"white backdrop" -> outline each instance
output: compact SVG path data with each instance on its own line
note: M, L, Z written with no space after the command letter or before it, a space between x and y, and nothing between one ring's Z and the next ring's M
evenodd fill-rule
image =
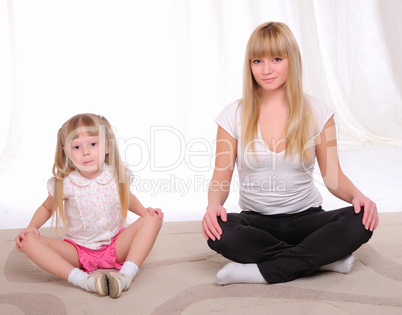
M245 46L249 36L256 26L270 20L285 22L292 28L302 51L306 91L326 102L335 110L340 136L340 149L344 151L369 150L402 145L402 1L396 0L155 0L144 1L102 0L22 0L16 1L0 1L0 210L3 217L16 216L10 227L23 227L46 196L46 181L50 176L57 130L66 119L80 112L92 112L107 117L115 128L123 156L138 176L132 190L146 206L163 207L167 220L198 219L206 205L206 194L214 159L215 117L226 104L241 97L242 69ZM233 200L229 202L234 205L238 199L234 188Z

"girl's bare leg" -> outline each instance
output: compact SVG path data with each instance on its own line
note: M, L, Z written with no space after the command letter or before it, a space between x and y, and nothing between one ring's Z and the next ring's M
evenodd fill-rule
M125 261L122 267L119 274L107 273L109 291L109 295L114 298L118 298L123 290L127 290L143 262L150 252L155 242L163 221L156 214L152 216L148 213L145 217L141 217L122 232L117 239L115 244L116 250L117 261Z
M135 263L139 267L140 267L150 252L155 242L162 224L162 220L156 214L152 216L148 213L145 217L141 217L124 230L119 236L116 241L116 251L117 261L130 261Z
M25 254L37 265L44 270L72 283L77 286L90 291L97 292L101 295L106 295L108 294L106 277L103 275L91 276L79 269L80 265L78 254L76 248L71 244L58 239L41 236L38 238L32 233L26 234L27 240L23 241L23 245L20 250Z
M61 278L67 280L70 273L75 267L79 267L79 260L77 251L73 245L58 239L42 236L37 237L32 233L27 233L27 241L23 241L23 245L21 251L25 254L37 265L44 270Z

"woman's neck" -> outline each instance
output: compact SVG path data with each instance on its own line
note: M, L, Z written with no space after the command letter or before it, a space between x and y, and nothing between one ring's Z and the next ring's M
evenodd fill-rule
M281 107L287 104L286 96L283 89L279 89L281 90L267 91L263 91L260 95L260 106L265 107L265 106L272 107Z

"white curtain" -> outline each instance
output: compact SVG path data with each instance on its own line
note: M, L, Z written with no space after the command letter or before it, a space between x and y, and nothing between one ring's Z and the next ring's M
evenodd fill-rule
M21 0L17 1L7 0L0 3L0 102L1 106L0 127L0 206L12 209L11 204L16 201L16 208L32 210L46 196L45 183L50 176L57 130L66 119L79 112L93 112L107 117L115 127L124 159L133 167L138 179L134 188L147 206L163 206L169 219L185 219L187 214L206 207L206 188L212 172L216 126L213 120L225 105L241 97L242 69L245 46L251 32L258 25L269 20L285 22L292 28L302 51L306 92L328 103L336 112L341 150L363 150L402 145L402 43L402 2L398 0L154 0L145 1L101 0ZM27 198L19 198L22 184Z
M375 148L386 145L401 145L402 131L402 62L401 58L402 46L402 1L320 1L315 2L317 38L322 62L323 75L319 79L324 81L327 88L325 99L336 110L343 148L351 150Z
M20 132L18 108L18 104L16 98L16 70L15 31L15 25L13 7L12 1L2 1L0 4L0 76L0 102L1 106L0 119L0 177L4 170L17 155L20 144L19 138Z

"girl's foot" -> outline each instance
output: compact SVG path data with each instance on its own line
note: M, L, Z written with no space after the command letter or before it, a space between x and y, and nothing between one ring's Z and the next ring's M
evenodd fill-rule
M108 287L106 275L102 273L98 274L91 274L87 276L84 283L84 287L87 291L92 292L96 292L101 295L103 296L108 295Z
M78 268L74 268L70 273L68 277L68 281L73 284L84 289L89 292L96 292L101 295L104 296L108 294L108 290L107 281L105 274L101 273L95 274L89 274L83 271Z
M118 298L121 294L124 291L128 290L130 285L130 283L124 273L123 274L119 272L110 272L106 274L108 285L108 293L111 298ZM123 280L123 276L125 277L124 281ZM125 285L123 282L127 283Z

